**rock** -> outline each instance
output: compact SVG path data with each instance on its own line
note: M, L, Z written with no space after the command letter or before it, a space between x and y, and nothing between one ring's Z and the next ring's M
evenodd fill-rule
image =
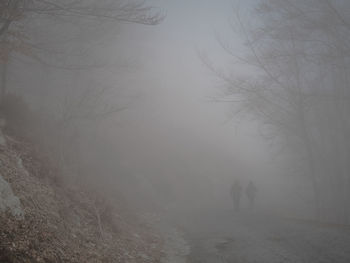
M0 212L4 212L8 209L11 213L11 214L19 218L23 218L24 213L21 207L20 201L17 196L15 196L13 192L9 183L0 175Z
M6 126L6 122L5 118L4 118L0 116L0 129L4 128Z
M2 119L0 119L0 146L6 146L6 140L4 135L3 134L1 127Z
M24 167L22 159L19 157L17 157L17 167L21 173L27 177L29 177L29 173L25 167Z

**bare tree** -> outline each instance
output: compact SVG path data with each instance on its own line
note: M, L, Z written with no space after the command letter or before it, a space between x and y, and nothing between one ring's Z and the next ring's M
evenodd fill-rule
M47 66L70 69L77 69L90 68L96 66L95 64L85 64L74 66L52 63L52 59L44 59L47 54L51 54L65 53L52 46L58 43L37 43L37 35L33 35L33 27L39 27L41 31L45 31L47 35L43 37L47 40L53 33L58 32L54 27L57 23L64 24L68 24L72 27L78 27L78 29L86 28L93 25L101 25L111 23L133 23L145 25L155 25L161 22L164 18L163 14L153 7L148 5L143 1L104 0L100 1L89 0L85 1L76 0L72 1L66 0L53 1L49 0L8 0L0 2L0 61L3 65L2 70L1 94L6 93L6 75L9 70L7 64L12 53L18 53L22 55L30 57ZM59 44L63 47L67 41L63 35Z
M316 0L310 1L300 0L294 1L262 0L256 9L258 20L247 25L237 11L234 27L243 35L247 54L243 55L239 54L226 42L219 39L220 45L234 61L251 73L249 77L232 72L226 73L218 70L204 57L204 61L226 84L226 94L239 100L240 111L256 116L264 125L269 127L270 133L279 137L284 143L283 147L298 156L299 162L304 162L304 173L312 182L314 197L315 216L319 219L329 204L339 216L335 219L345 223L348 219L349 209L346 201L349 196L349 165L347 161L349 154L349 122L345 117L350 113L348 72L350 64L349 55L350 48L348 13L340 11L350 9L349 4L341 1ZM328 200L324 192L331 192L332 200Z

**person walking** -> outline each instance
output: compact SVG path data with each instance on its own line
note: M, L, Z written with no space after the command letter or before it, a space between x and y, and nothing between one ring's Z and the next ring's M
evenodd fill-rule
M235 180L231 187L230 192L231 197L233 201L233 206L235 211L238 212L240 207L240 201L242 188L238 179L235 179Z
M250 181L247 186L246 189L246 195L249 201L249 205L250 209L253 209L255 205L255 201L256 197L257 189L256 187L252 181Z

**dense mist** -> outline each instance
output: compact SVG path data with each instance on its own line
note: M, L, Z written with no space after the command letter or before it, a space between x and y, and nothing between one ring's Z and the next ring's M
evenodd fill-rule
M13 155L24 160L24 168L55 187L88 193L94 205L95 219L102 242L106 242L109 230L105 221L107 210L115 211L118 217L153 218L151 223L164 243L165 256L161 262L242 262L322 262L345 262L349 261L350 175L349 69L350 65L350 2L343 0L284 1L280 0L223 1L161 1L97 0L75 1L9 0L0 2L0 138L7 138L9 150L17 151L19 141L39 157L28 157L18 152ZM50 168L31 170L25 162L36 158ZM327 248L328 241L335 239L334 244ZM152 262L142 261L107 261L115 262ZM123 224L117 224L119 232Z

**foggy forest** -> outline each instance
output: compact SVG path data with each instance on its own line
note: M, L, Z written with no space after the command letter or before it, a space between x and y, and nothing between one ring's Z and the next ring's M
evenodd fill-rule
M344 0L23 0L0 0L0 263L58 262L197 263L349 263L350 258L350 1Z

